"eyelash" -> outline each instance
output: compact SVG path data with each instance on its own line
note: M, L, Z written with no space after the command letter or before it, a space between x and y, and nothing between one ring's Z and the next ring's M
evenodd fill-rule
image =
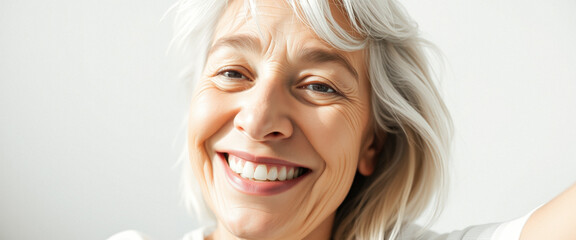
M248 80L249 78L245 75L240 72L235 70L226 69L217 73L217 75L219 75L229 79L244 79ZM227 73L232 73L240 75L240 77L233 77L227 76Z
M326 84L320 83L311 83L300 87L298 88L309 90L322 94L330 94L341 95L336 89ZM323 88L322 90L318 89L319 87Z

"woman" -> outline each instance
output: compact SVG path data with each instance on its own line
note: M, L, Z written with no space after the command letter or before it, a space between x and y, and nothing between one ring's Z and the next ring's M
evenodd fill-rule
M575 198L574 187L552 203L539 209L526 221L530 215L510 223L475 227L465 231L439 236L419 230L411 224L430 203L439 203L444 180L444 164L450 143L451 123L446 108L435 87L424 51L425 41L419 38L416 26L395 1L202 1L183 0L177 6L177 44L194 54L189 77L195 81L190 114L188 137L189 161L185 161L183 183L186 200L203 222L214 213L216 224L215 230L200 229L188 235L185 239L427 239L475 239L488 237L537 239L555 234L566 239L576 236L569 226L552 225L554 232L540 222L553 223L562 214L573 219L575 214L566 214Z

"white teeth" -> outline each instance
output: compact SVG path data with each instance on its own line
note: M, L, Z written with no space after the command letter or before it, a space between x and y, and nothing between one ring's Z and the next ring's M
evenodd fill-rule
M282 167L279 173L278 174L278 180L282 181L286 180L286 167Z
M274 166L268 166L264 164L260 164L256 165L255 163L246 161L243 160L234 156L228 156L228 162L229 166L232 171L238 174L242 177L248 179L253 179L261 181L282 181L289 180L300 177L304 173L304 169L296 167Z
M294 168L290 168L290 169L287 174L287 178L288 180L293 179L294 175Z
M238 159L235 164L236 167L237 168L233 169L236 173L241 174L243 170L244 164L244 162ZM233 161L235 161L234 159Z
M246 162L243 168L241 175L242 177L250 179L250 178L254 178L254 164L250 162Z
M259 180L266 180L267 178L267 170L265 165L258 165L255 170L253 176L254 174L254 179Z
M228 162L229 162L230 169L233 169L231 170L236 171L236 161L232 158L230 158Z
M278 175L277 171L277 167L272 167L269 172L267 176L267 179L271 181L272 181L276 180Z

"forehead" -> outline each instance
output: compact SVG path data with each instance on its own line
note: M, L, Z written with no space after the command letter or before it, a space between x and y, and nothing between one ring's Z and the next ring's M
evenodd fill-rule
M294 12L291 6L285 0L263 1L255 1L251 4L243 0L232 0L228 5L224 12L221 16L217 25L215 33L215 40L232 34L241 33L255 35L261 38L268 38L272 35L282 35L289 36L294 34L313 39L319 39L298 17Z
M365 71L365 52L361 50L352 52L343 51L335 48L327 42L319 37L310 26L303 22L301 15L296 14L294 9L299 12L299 6L292 7L287 1L281 0L257 0L252 4L248 4L248 1L240 0L234 0L229 2L228 6L220 18L215 31L213 45L224 39L233 39L248 40L247 36L252 36L253 41L237 41L238 45L252 46L260 45L260 48L247 48L255 51L275 47L284 46L288 52L288 56L291 52L296 52L302 49L321 49L327 52L334 52L350 61L356 70L361 76ZM331 4L332 15L338 24L350 33L352 28L346 18L346 15Z

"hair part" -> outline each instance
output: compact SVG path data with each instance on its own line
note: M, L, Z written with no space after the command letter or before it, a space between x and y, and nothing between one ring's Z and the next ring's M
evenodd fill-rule
M349 193L337 211L332 237L336 239L396 239L404 224L414 221L433 202L435 215L439 212L446 184L446 167L452 134L452 124L448 111L435 86L432 68L427 59L433 46L420 37L417 26L396 0L381 1L371 0L356 1L352 0L331 1L287 0L301 20L314 30L318 36L334 47L345 51L366 50L368 57L367 61L371 90L372 111L376 140L381 146L374 173L367 177L357 174ZM214 28L227 5L226 0L180 0L175 6L175 25L176 31L173 44L180 50L190 55L189 68L183 77L194 80L198 79L206 60L206 55L212 40ZM184 201L200 220L214 219L205 204L192 174L191 166L187 158L182 161L183 167L182 185ZM334 10L344 12L356 34L352 34L340 26L332 16ZM249 0L249 10L254 16L257 10L253 0Z

